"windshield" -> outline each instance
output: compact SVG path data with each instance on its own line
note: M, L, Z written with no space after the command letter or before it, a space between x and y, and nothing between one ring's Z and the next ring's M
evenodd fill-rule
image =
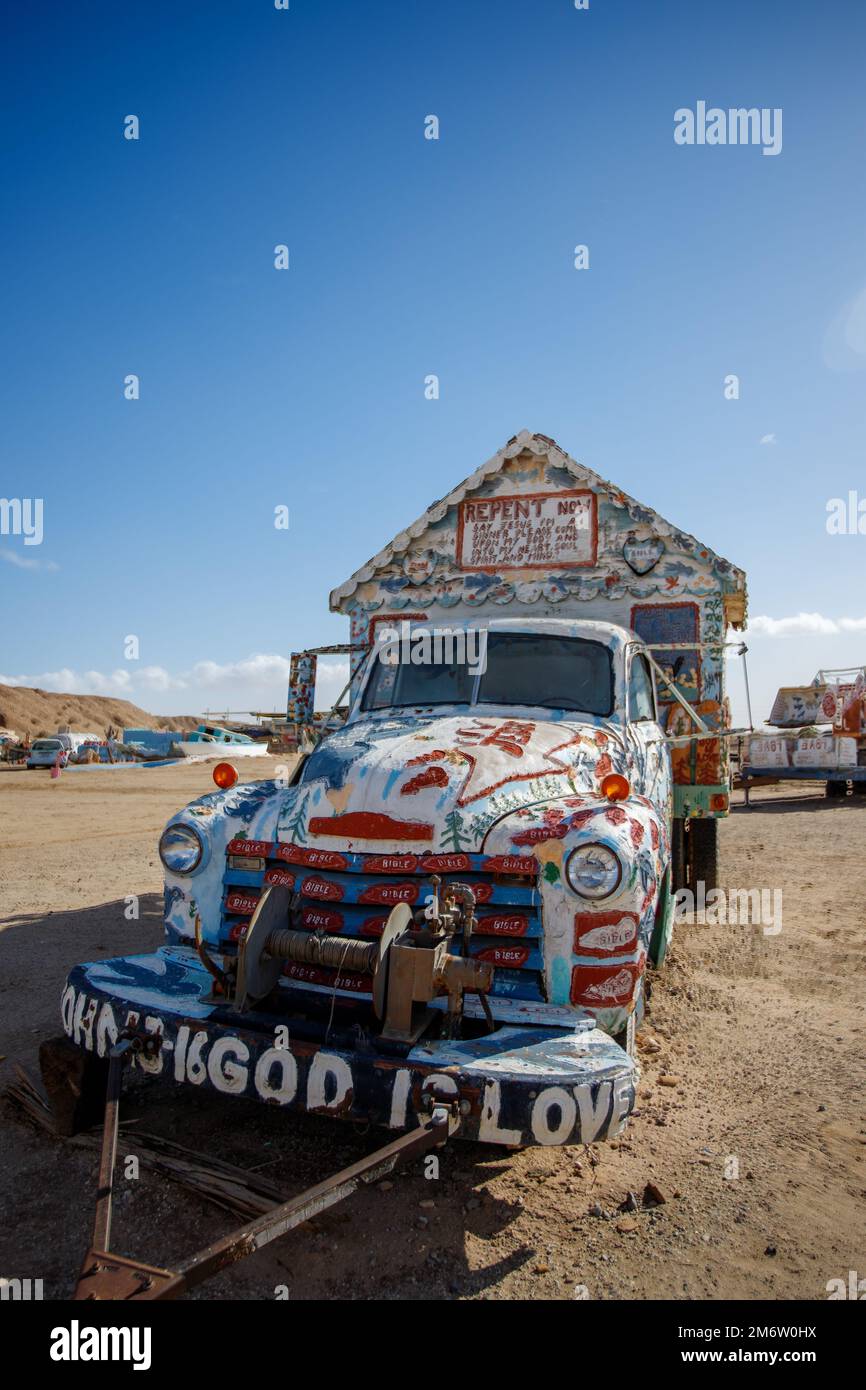
M62 746L58 740L37 740L32 744L33 751L54 751L60 749Z
M479 677L469 663L455 663L453 659L433 660L416 665L402 660L391 664L377 656L361 702L364 710L449 704L480 704L537 706L607 717L613 712L613 673L611 651L602 642L538 633L490 633L487 638L486 667Z

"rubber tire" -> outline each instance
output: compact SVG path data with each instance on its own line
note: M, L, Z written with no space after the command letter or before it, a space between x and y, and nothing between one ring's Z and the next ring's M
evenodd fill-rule
M713 817L691 819L687 842L690 887L694 890L698 882L704 881L706 892L718 886L718 820Z

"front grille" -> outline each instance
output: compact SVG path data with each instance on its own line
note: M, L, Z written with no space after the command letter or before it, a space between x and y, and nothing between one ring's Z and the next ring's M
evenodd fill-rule
M492 993L501 998L539 1002L544 1000L541 909L537 861L527 856L490 856L473 854L395 855L354 854L236 838L227 845L224 880L222 941L235 942L252 914L265 884L281 884L298 892L302 898L301 925L307 929L358 938L378 938L394 905L404 901L413 909L422 907L430 891L429 876L438 873L445 887L450 880L467 884L475 891L477 923L469 953L495 965ZM369 977L292 963L285 967L286 976L300 983L334 987L356 994L369 992ZM258 863L250 870L236 867L246 857ZM459 950L460 933L454 943Z

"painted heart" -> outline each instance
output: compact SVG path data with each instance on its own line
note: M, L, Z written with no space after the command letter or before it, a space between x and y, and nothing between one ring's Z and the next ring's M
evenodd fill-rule
M623 547L623 557L633 572L639 575L644 575L653 569L665 552L665 546L663 541L660 537L654 536L639 541L634 534L630 533Z

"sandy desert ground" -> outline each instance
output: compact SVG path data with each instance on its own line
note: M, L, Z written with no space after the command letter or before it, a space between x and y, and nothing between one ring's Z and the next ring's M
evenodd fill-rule
M536 1149L513 1154L456 1142L444 1152L439 1181L425 1181L420 1164L369 1190L195 1291L196 1298L268 1299L283 1284L294 1298L573 1298L583 1285L592 1299L825 1299L827 1280L866 1270L866 798L828 804L812 790L799 800L789 790L756 792L752 811L739 808L721 827L723 884L784 889L783 931L765 936L760 927L682 925L665 968L655 976L642 1050L638 1110L620 1141L586 1150ZM65 774L56 782L45 772L0 772L0 1085L11 1081L15 1061L37 1074L38 1042L59 1033L58 1000L67 968L76 961L154 947L161 939L161 870L155 847L162 824L181 804L213 786L206 763L158 771ZM46 1297L68 1297L89 1238L95 1182L94 1155L32 1131L4 1108L0 1130L0 1269L5 1275L44 1279ZM375 1148L379 1137L330 1120L286 1117L263 1106L154 1088L135 1092L123 1114L148 1129L263 1172L292 1193ZM157 1175L125 1183L115 1210L114 1248L160 1265L203 1245L236 1221ZM619 1206L654 1182L666 1201L625 1221ZM141 894L141 920L124 919L124 897ZM243 780L270 775L271 759L242 767Z

